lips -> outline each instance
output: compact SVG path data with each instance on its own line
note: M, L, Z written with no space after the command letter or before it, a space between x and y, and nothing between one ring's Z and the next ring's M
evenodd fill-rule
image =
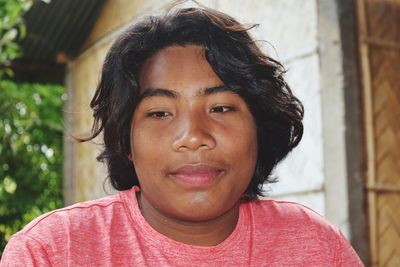
M210 165L198 164L189 164L180 167L172 171L169 175L173 178L189 186L199 187L200 186L206 186L211 184L217 180L218 178L224 171L223 169L209 166Z

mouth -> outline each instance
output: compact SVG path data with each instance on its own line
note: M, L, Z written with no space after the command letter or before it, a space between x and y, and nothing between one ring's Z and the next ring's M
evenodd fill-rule
M185 184L186 186L193 187L204 187L209 185L215 182L221 175L224 171L224 169L208 166L210 165L198 164L188 164L180 167L176 169L169 173L169 176L174 179L181 183Z

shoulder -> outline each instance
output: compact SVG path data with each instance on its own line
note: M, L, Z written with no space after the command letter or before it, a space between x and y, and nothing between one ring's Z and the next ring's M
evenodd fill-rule
M81 251L85 246L89 247L91 242L97 242L95 237L99 236L103 237L107 230L112 224L112 220L119 216L123 216L125 212L124 202L121 199L122 192L118 194L109 196L96 200L79 203L41 215L27 225L20 231L12 236L5 249L1 263L5 266L10 263L23 266L44 266L57 265L68 257L72 245Z
M108 241L118 232L123 232L131 226L132 221L128 215L127 206L130 204L126 202L127 195L134 195L135 191L127 190L114 195L109 196L96 200L84 202L80 203L50 212L38 217L27 225L20 231L12 236L5 249L4 256L0 265L4 263L5 267L10 262L14 263L16 258L21 266L46 266L51 265L58 266L64 264L67 260L80 260L80 255L95 255L94 251L110 252L112 243ZM39 259L41 264L36 264Z
M260 220L266 220L271 223L279 221L281 225L284 222L290 224L309 223L316 226L321 227L331 227L335 228L334 226L319 214L310 208L301 204L294 202L288 201L284 201L272 200L266 199L268 200L258 200L248 203L251 207L252 212L257 215Z
M268 212L272 212L279 216L297 215L298 216L307 214L309 216L315 216L313 215L320 216L315 211L308 207L296 202L281 200L264 199L260 199L250 202L250 203L253 208L266 211Z
M272 261L278 262L289 259L298 260L296 265L317 266L362 266L358 256L336 226L311 209L300 204L288 201L264 200L257 200L246 204L250 215L254 233L256 245L266 250L270 253Z
M23 237L21 236L28 237L35 240L40 243L45 242L49 240L53 240L75 231L82 233L86 230L96 229L101 224L107 223L107 221L110 221L115 214L124 210L124 206L120 193L95 200L79 203L49 212L38 217L25 226L22 230L14 235L14 238Z
M332 245L332 240L338 239L343 237L338 228L331 223L316 212L309 208L298 203L288 201L266 200L258 200L249 203L256 229L261 232L264 231L269 235L276 235L282 238L300 239L302 238L317 241L321 243L327 242Z

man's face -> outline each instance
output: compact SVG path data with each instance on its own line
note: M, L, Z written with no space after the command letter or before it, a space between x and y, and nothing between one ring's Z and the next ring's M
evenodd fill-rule
M238 201L246 189L253 174L257 158L256 127L252 116L244 100L224 86L204 57L204 49L199 46L190 45L185 47L179 46L171 46L161 50L145 62L139 76L139 82L143 98L135 110L132 122L131 139L131 156L141 186L141 196L156 210L167 217L192 221L208 220L216 218L232 208Z

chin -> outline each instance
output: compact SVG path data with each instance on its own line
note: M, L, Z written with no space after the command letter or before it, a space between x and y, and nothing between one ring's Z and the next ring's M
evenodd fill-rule
M200 211L194 208L194 209L188 212L180 212L176 214L177 219L190 222L201 222L213 220L217 218L224 213L209 211L211 210Z
M180 202L187 204L183 207L177 207L176 212L177 217L182 220L195 222L196 221L204 221L211 220L215 219L224 214L232 208L235 204L225 204L221 203L221 198L219 201L215 201L205 200L199 201L199 199L194 198L187 202Z

